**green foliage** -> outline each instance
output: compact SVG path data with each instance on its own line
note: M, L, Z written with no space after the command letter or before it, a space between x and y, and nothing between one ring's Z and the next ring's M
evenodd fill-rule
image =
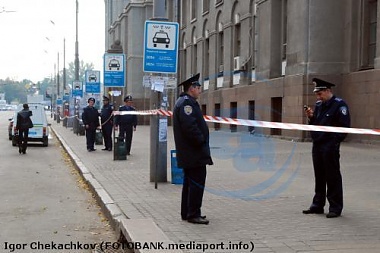
M5 93L5 100L9 103L13 102L18 103L22 103L26 102L27 98L28 90L31 85L29 84L33 83L29 80L24 79L22 82L11 80L8 77L5 81L0 79L0 93Z
M8 104L12 102L18 103L25 103L27 99L27 94L33 94L37 92L40 94L44 95L46 100L50 100L50 98L46 98L46 91L49 86L54 87L53 92L56 92L56 76L52 78L45 78L35 84L31 81L27 79L21 81L15 81L8 78L4 80L0 79L0 93L5 93L5 98ZM85 63L82 61L80 61L79 68L79 80L84 83L85 79L85 71L94 69L94 63ZM66 70L66 84L72 84L75 79L75 66L74 62L70 62L68 67ZM59 74L61 92L63 87L63 69Z
M94 69L94 64L92 63L85 63L82 61L80 61L79 68L79 81L85 82L85 71ZM68 67L66 70L66 76L67 84L72 84L75 79L75 66L74 62L70 62Z

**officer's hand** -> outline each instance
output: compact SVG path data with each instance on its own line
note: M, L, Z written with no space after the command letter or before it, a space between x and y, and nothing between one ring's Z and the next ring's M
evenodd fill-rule
M305 113L308 118L312 118L313 116L314 111L309 107L308 106L306 110L305 108Z
M136 131L136 127L134 127L133 130Z
M89 127L89 125L85 125L85 128L88 129Z

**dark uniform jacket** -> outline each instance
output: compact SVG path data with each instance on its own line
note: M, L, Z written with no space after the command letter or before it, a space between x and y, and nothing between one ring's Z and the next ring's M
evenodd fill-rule
M176 102L173 114L173 126L174 136L177 153L177 162L179 167L186 168L190 168L213 164L213 162L210 154L209 139L209 131L198 103L194 98L184 93L182 93Z
M22 130L29 129L32 125L33 124L30 118L32 116L32 112L24 109L17 113L17 119L16 128Z
M98 110L94 107L93 107L88 106L83 109L82 118L84 126L85 125L89 125L89 130L95 130L99 125L99 114Z
M310 119L309 123L313 125L329 126L342 127L350 127L350 116L347 104L340 98L333 96L331 99L324 103L321 101L317 101L316 103L313 117ZM343 133L336 133L312 131L311 136L314 144L318 144L327 145L327 149L329 147L339 146L339 143L343 141L347 134Z
M138 126L137 125L137 115L116 115L115 120L115 124L118 125L131 125L134 127ZM134 107L124 105L119 107L119 111L136 111Z
M113 124L113 115L112 117L113 110L113 106L109 104L103 106L101 110L100 116L101 118L101 122L102 124L111 125Z

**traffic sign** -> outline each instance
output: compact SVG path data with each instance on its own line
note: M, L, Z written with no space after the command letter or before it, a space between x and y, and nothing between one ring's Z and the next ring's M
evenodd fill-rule
M125 81L125 73L124 54L104 54L104 87L124 87Z
M92 70L87 70L85 73L85 79L86 87L85 91L88 93L100 93L100 71Z
M178 47L178 23L173 22L151 21L145 21L144 44L144 61L143 68L144 72L171 73L177 73Z
M83 86L81 81L73 81L72 95L72 97L76 97L78 96L83 97Z

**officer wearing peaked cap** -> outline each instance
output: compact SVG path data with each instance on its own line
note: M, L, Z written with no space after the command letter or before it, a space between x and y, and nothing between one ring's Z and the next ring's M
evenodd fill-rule
M174 136L177 153L177 158L178 166L184 169L184 178L181 202L181 215L182 219L194 224L208 224L209 222L206 217L201 215L201 209L205 183L206 179L206 165L212 165L213 163L210 153L209 140L209 130L204 118L197 100L201 92L201 86L199 82L199 73L178 85L179 87L183 87L184 91L177 100L173 112L173 126Z
M315 192L312 203L309 209L303 211L304 214L323 213L326 200L326 197L329 203L329 211L326 217L331 218L340 217L343 207L343 193L342 178L340 170L340 144L345 138L347 134L343 133L339 133L312 131L311 135L313 143L312 156L315 178ZM317 99L314 110L306 107L305 112L310 124L314 125L340 127L350 127L350 116L347 104L340 98L333 95L331 88L336 85L317 78L313 78L314 89Z
M103 97L103 107L102 107L100 115L101 119L101 124L104 142L105 144L105 148L101 150L108 151L112 151L112 137L113 117L113 109L114 111L113 105L110 104L109 99L108 97L104 96Z
M94 148L95 140L96 130L99 126L99 114L98 110L94 107L95 101L96 100L92 97L88 99L88 106L83 109L82 118L83 123L85 127L86 138L86 142L87 150L90 152L97 150Z
M130 155L131 146L133 135L133 131L136 131L137 121L137 115L127 114L123 114L125 115L119 115L115 116L115 123L116 127L119 127L119 138L121 138L125 140L126 150L127 155ZM124 105L119 107L119 111L121 112L126 111L136 111L135 107L133 107L133 100L131 95L127 95L124 99Z

